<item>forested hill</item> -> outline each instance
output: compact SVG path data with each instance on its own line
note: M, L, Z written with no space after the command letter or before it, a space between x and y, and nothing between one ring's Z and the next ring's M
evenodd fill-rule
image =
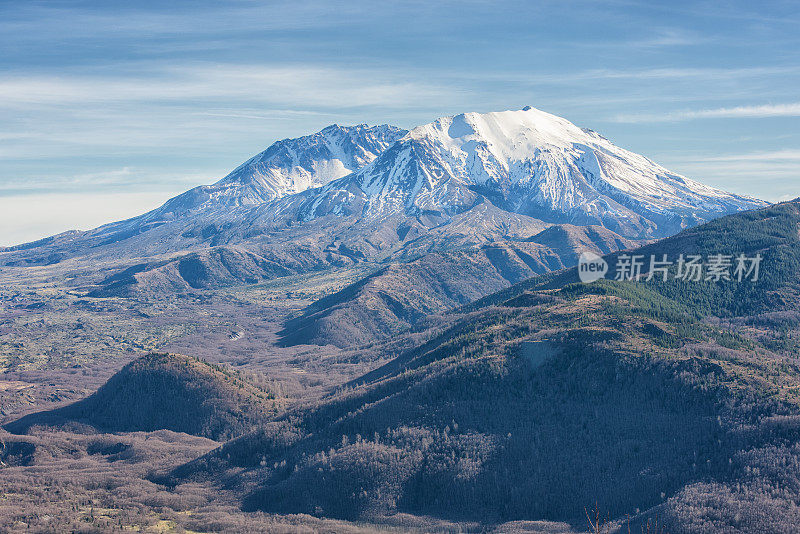
M726 216L632 251L610 253L603 258L610 264L605 279L614 279L618 272L619 255L642 257L642 279L648 278L651 255L660 261L666 253L668 260L674 262L664 283L662 273L656 273L652 280L647 281L647 286L662 295L681 303L696 316L742 316L782 310L793 311L798 309L800 290L800 198L757 210ZM472 303L457 311L472 311L507 300L530 290L557 289L579 281L577 268L570 268L524 281ZM686 259L691 255L701 256L705 260L712 256L720 254L731 257L731 280L705 281L707 272L703 272L701 282L676 280L677 261L682 253ZM735 276L736 258L740 255L752 258L759 254L762 258L756 283L739 283Z
M219 440L225 440L246 433L276 413L281 403L271 392L256 387L230 371L191 357L175 354L153 353L134 360L113 376L96 392L85 399L59 409L31 414L5 426L6 430L15 433L24 433L36 426L52 426L79 429L89 428L104 432L150 431L166 429Z
M226 470L250 484L241 496L244 508L357 519L397 511L492 523L512 519L557 520L585 525L585 508L597 502L604 514L643 521L657 514L670 531L716 532L724 530L791 532L800 519L800 379L797 359L800 319L796 310L777 308L775 302L791 303L797 264L780 264L798 256L798 203L788 203L712 222L664 242L670 252L763 253L762 286L745 290L729 284L699 283L690 291L688 283L602 280L593 284L566 283L570 271L513 288L466 312L452 326L314 406L295 411L173 473L176 481ZM746 308L737 300L744 295L762 296ZM709 311L727 319L710 318Z

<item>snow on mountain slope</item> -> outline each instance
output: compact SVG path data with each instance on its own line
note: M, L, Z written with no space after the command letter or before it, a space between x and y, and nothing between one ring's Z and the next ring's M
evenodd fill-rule
M63 235L0 252L0 265L48 265L83 256L91 267L97 259L142 258L186 252L217 246L244 246L254 253L291 261L300 257L307 268L365 260L410 259L432 252L505 240L526 239L554 224L603 227L627 239L646 240L670 236L683 229L729 213L760 207L764 202L715 189L675 174L642 156L620 148L593 131L580 128L566 120L532 108L483 114L471 113L442 118L408 132L392 126L332 126L310 136L281 141L252 158L214 185L194 188L146 214L88 231Z
M506 210L535 217L551 223L599 224L632 237L655 237L667 235L722 214L763 206L763 202L718 190L671 172L643 156L620 148L593 131L580 128L564 119L527 106L524 110L480 114L469 113L440 119L415 128L372 162L351 176L329 184L303 213L305 220L327 214L325 209L334 204L333 213L350 211L330 199L353 197L353 183L362 192L365 215L380 218L390 212L403 211L409 214L429 212L452 214L469 209L485 198Z
M254 202L247 202L247 196L243 203L259 203L320 186L349 174L369 163L408 131L389 125L371 127L362 124L350 127L332 125L315 134L297 139L287 139L273 144L270 148L244 163L215 185L250 187L256 197Z
M353 172L374 160L380 153L408 132L391 125L369 126L362 124L354 127L332 125L314 134L294 139L286 139L279 141L241 165L224 178L212 185L197 187L168 201L158 212L160 216L172 213L176 214L197 209L228 207L251 206L260 204L326 184Z

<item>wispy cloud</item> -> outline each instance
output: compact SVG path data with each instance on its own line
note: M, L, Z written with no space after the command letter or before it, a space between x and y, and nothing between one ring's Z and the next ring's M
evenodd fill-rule
M150 192L168 191L173 192L180 192L192 186L205 183L211 183L228 172L223 170L190 173L190 172L181 173L158 171L128 167L71 175L57 175L41 176L20 182L16 180L0 180L0 198L46 194L59 191L69 194L87 191L106 194L128 192L147 185Z
M753 153L733 154L697 158L693 161L706 162L730 162L751 161L755 162L790 161L795 161L800 162L800 149L785 149L785 150L758 152Z
M157 6L146 9L133 4L116 6L113 10L101 10L90 7L45 5L37 3L22 3L7 11L11 13L0 24L5 34L15 39L35 40L43 30L58 38L104 38L124 36L141 36L154 37L243 33L248 31L297 30L326 27L351 21L364 11L360 6L347 4L336 5L316 0L279 0L264 4L246 2L219 4L202 2Z
M670 67L627 69L597 68L570 71L561 73L555 72L529 72L516 70L512 71L496 72L489 70L448 72L444 71L445 76L453 79L484 80L523 83L534 85L568 85L585 86L586 82L607 81L632 81L643 82L650 81L657 82L661 81L714 82L740 82L744 80L762 80L767 77L784 77L790 75L800 75L800 66L786 65L764 66L730 68L694 67Z
M25 105L55 105L149 101L187 103L201 101L246 101L287 105L357 107L382 105L396 107L412 104L417 100L453 93L443 87L432 82L410 81L399 73L376 69L348 69L309 65L271 66L226 64L154 69L146 75L130 76L121 75L110 77L86 75L44 76L7 76L0 78L0 109Z
M165 154L170 151L178 158L224 151L236 146L241 152L234 157L246 157L250 151L260 150L276 139L309 133L334 122L345 124L373 121L392 122L399 120L411 110L431 120L436 117L436 110L465 106L462 89L383 68L342 68L305 64L280 65L220 64L197 63L189 66L151 66L133 75L126 69L114 75L96 75L83 72L60 75L32 74L0 74L0 161L36 160L43 158L130 154L129 162L137 161L134 153ZM13 179L10 170L0 170L0 181ZM235 167L237 161L229 159L227 163Z
M323 112L306 110L278 109L216 109L196 113L200 115L215 117L244 118L258 120L273 119L278 116L283 116L291 118L307 116L325 116L331 114Z
M757 118L780 117L793 117L800 116L800 102L784 104L770 104L751 106L743 106L696 110L687 110L654 114L621 114L613 118L614 122L629 123L654 122L668 122L715 118Z
M709 37L674 29L663 29L650 38L638 41L634 41L627 43L620 43L621 46L661 47L684 46L692 46L705 43L709 41Z
M118 65L120 72L112 76L87 73L52 75L32 73L0 76L0 109L33 106L135 102L176 102L186 104L197 102L248 102L277 105L281 112L309 113L308 106L363 107L380 105L399 108L433 100L452 101L463 89L463 84L452 81L501 82L580 86L593 81L656 80L712 80L716 82L800 73L800 67L762 67L726 69L678 68L634 69L630 70L596 69L565 73L495 72L485 69L478 72L438 70L434 73L423 69L349 68L310 64L198 64L188 66ZM757 106L680 112L660 116L662 120L707 115L755 113L778 112L787 106ZM789 104L795 111L800 104ZM137 74L126 74L134 69Z

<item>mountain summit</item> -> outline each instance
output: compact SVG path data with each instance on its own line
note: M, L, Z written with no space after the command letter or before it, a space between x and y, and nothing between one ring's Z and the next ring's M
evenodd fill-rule
M529 216L549 223L598 224L632 237L662 237L723 214L765 205L760 201L714 189L672 172L645 157L618 147L594 131L578 127L567 120L531 107L520 110L486 113L468 113L443 118L415 128L368 165L323 189L323 195L342 198L341 191L357 189L366 214L381 217L393 211L404 211L408 214L433 212L451 215L468 210L485 198L506 211ZM305 218L328 214L312 210ZM314 207L331 205L317 200Z

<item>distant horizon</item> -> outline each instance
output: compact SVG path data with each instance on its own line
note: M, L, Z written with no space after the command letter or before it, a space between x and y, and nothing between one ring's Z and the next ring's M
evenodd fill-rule
M191 187L214 182L275 141L313 133L330 124L391 124L408 128L453 114L518 109L530 105L601 133L617 145L645 156L675 172L719 189L774 202L800 197L800 99L795 88L800 84L800 7L779 0L757 6L741 1L723 6L705 6L683 1L665 7L644 2L531 3L506 0L488 5L479 2L393 3L378 6L363 1L337 5L317 0L263 4L255 2L176 2L166 6L147 1L121 6L91 0L48 3L6 3L0 9L0 246L17 245L73 229L85 230L143 213Z

